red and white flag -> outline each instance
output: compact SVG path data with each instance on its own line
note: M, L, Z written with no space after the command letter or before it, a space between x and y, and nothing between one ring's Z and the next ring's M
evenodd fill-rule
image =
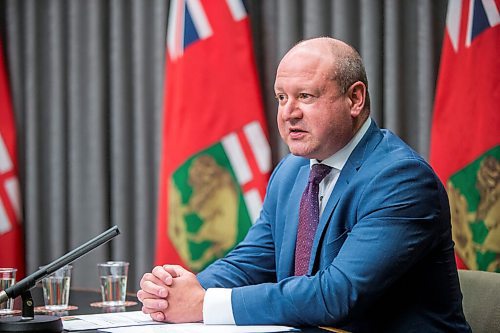
M0 41L0 245L0 267L13 267L18 269L17 276L21 278L24 274L24 243L21 222L21 203L17 169L16 150L16 134L13 110L7 76L6 65L3 56L3 49Z
M500 0L449 0L447 18L434 111L432 132L430 161L442 181L447 186L452 218L452 230L456 253L458 268L465 268L500 272L500 16L499 12Z
M216 259L223 256L243 239L249 227L258 217L271 167L271 155L253 52L248 16L241 0L172 0L168 22L165 103L159 194L156 255L156 264L180 264L194 271L199 271Z

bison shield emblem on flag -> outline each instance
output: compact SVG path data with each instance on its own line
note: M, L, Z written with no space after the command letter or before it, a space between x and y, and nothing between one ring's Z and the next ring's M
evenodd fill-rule
M194 271L199 271L218 258L222 257L238 243L244 236L251 224L251 220L244 201L242 192L228 158L221 143L218 143L191 157L174 172L169 184L169 221L168 234L184 262Z
M500 214L500 146L497 146L484 154L464 168L450 177L447 185L453 224L452 230L457 252L468 267L472 269L486 270L500 272L500 222L499 218Z

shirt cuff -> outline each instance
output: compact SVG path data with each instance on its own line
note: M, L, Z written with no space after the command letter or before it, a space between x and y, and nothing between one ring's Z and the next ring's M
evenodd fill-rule
M205 293L203 307L203 318L204 324L225 324L234 325L235 323L233 314L232 307L231 299L232 289L224 288L208 288Z

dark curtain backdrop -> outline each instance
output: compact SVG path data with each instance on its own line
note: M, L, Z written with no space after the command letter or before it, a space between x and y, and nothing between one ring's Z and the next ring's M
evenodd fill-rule
M75 263L72 286L99 288L96 263L107 260L126 260L130 262L128 291L137 291L139 278L153 267L157 188L163 100L163 81L168 71L164 65L168 0L0 0L0 31L5 50L16 119L24 217L27 271L31 272L116 224L123 234ZM328 35L344 40L357 48L365 60L368 74L373 116L380 126L391 129L425 157L428 153L432 108L447 6L446 0L258 0L246 2L252 25L256 59L259 70L275 165L288 149L280 142L275 121L276 104L273 95L274 73L279 60L292 45L304 38Z

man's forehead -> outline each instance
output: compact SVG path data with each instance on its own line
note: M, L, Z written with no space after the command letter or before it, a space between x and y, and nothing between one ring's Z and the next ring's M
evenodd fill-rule
M333 59L331 59L326 56L319 53L313 53L305 51L307 52L298 52L283 58L278 67L276 73L276 80L292 78L297 77L297 78L310 79L323 77L324 78L332 78L332 74L334 70L334 64Z
M290 52L283 58L278 66L276 74L279 75L286 75L292 73L303 73L305 74L314 72L321 68L325 69L328 62L327 57L318 52L313 51L311 50L304 49L300 50L297 50L293 52Z
M336 84L332 77L331 72L322 70L308 71L307 70L301 71L286 71L284 70L277 73L274 85L275 92L280 92L287 91L291 92L296 91L321 91L329 88L333 88Z
M318 85L317 82L310 77L293 75L288 76L284 75L276 77L274 85L275 90L286 90L292 88L308 89L309 88L317 88Z

